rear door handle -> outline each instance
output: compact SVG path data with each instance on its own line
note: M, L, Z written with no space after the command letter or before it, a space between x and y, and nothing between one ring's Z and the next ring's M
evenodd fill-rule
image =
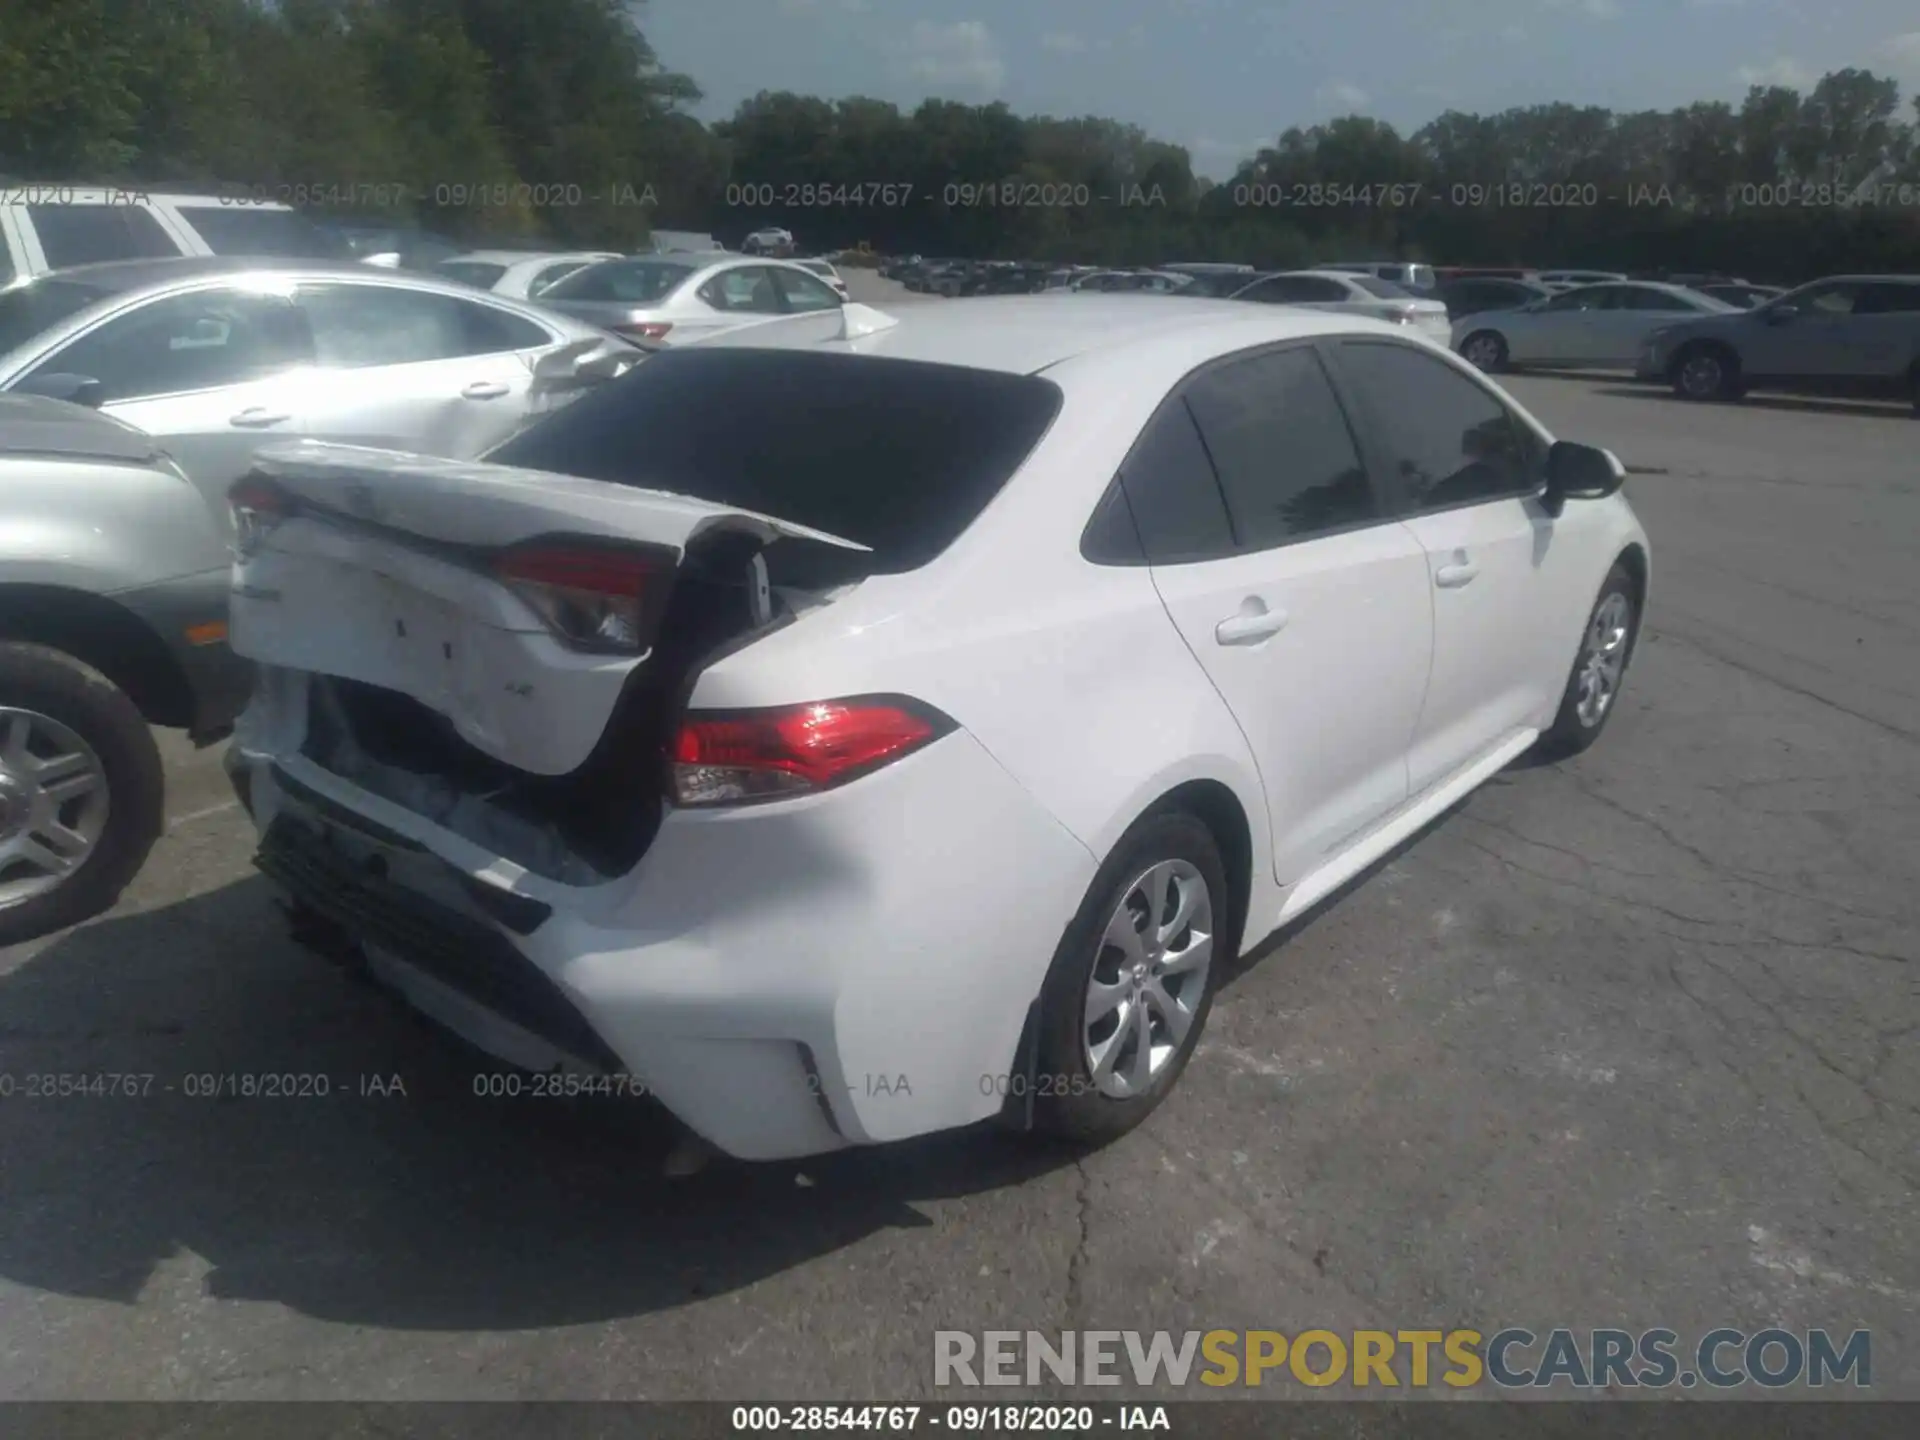
M241 428L265 428L284 423L292 418L290 414L270 411L263 407L256 406L248 408L230 417L229 425Z
M1244 611L1219 622L1215 628L1216 642L1224 646L1255 643L1270 637L1285 628L1289 618L1286 612L1277 610L1269 611L1263 607L1255 611ZM1256 600L1248 603L1256 605L1261 604Z
M498 382L476 382L465 387L461 393L463 398L478 400L486 400L502 397L508 393L509 386Z
M1479 574L1477 565L1469 562L1456 562L1438 567L1434 573L1435 583L1441 588L1458 588L1468 584Z

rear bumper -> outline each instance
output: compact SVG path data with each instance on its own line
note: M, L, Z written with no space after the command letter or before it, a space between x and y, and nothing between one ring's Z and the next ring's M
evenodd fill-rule
M645 859L629 877L587 890L520 878L504 910L500 885L477 874L511 871L425 820L358 791L304 761L250 750L245 727L227 762L264 836L260 866L281 885L368 942L408 999L485 1049L533 1069L564 1062L629 1072L707 1142L740 1159L775 1159L897 1139L984 1120L1000 1111L1022 1031L1054 950L1094 871L1094 859L969 736L961 731L894 766L820 797L724 811L670 811Z
M224 736L245 706L252 689L253 667L233 652L228 642L231 569L225 566L115 595L115 599L143 620L163 642L186 684L190 705L187 729L196 742L208 743Z

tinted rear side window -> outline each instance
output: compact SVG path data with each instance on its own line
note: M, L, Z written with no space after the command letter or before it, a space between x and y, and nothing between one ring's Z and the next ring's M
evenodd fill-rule
M731 348L665 351L509 440L486 458L497 462L672 492L772 515L865 544L874 552L844 562L862 573L899 573L918 568L948 548L996 495L1046 432L1061 405L1060 391L1045 379L975 369L871 357ZM791 565L820 560L816 547L774 546L768 563L788 580L805 583Z
M199 234L214 254L319 259L341 258L345 246L298 212L237 205L183 205L178 206L179 215Z
M59 269L85 264L128 259L164 257L179 254L181 249L152 214L138 205L75 204L71 205L28 205L27 214L40 241L48 268Z
M1178 397L1165 404L1150 422L1122 467L1121 483L1137 529L1144 559L1155 565L1214 558L1233 552L1233 537L1219 483L1186 401Z
M434 274L487 291L502 278L508 268L503 265L485 262L446 261L434 267Z
M1316 355L1308 348L1295 348L1233 361L1202 373L1188 389L1188 402L1220 481L1241 547L1261 549L1370 522L1378 517L1369 481L1341 407Z

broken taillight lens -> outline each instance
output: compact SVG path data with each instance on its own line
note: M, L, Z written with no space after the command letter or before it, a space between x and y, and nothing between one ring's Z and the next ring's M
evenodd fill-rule
M681 806L718 805L779 798L824 790L869 773L914 752L955 728L954 721L935 709L901 697L860 697L761 710L688 713L681 723L672 748L672 799Z
M234 533L234 550L243 558L253 553L264 538L292 512L293 504L290 496L278 486L258 475L246 475L230 486L228 495Z
M556 637L573 648L619 654L642 654L650 642L647 619L657 586L665 585L669 573L654 556L622 547L539 545L507 551L495 559L493 572L533 609Z

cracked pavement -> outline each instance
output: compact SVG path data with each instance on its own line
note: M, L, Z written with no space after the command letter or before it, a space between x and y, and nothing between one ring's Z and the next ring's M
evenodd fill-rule
M909 1398L929 1395L934 1329L1671 1327L1687 1341L1716 1326L1872 1329L1875 1395L1919 1397L1920 991L1920 429L1899 410L1773 402L1695 408L1614 380L1518 377L1510 387L1562 435L1607 443L1638 469L1628 487L1654 541L1653 609L1609 735L1575 763L1511 769L1233 976L1180 1090L1140 1132L1080 1159L972 1133L791 1166L715 1166L686 1181L660 1177L671 1132L639 1102L486 1101L472 1095L473 1058L287 942L211 756L171 746L174 827L118 910L89 927L0 955L0 1072L289 1072L401 1077L406 1095L214 1102L179 1095L0 1102L0 1395L29 1398Z

